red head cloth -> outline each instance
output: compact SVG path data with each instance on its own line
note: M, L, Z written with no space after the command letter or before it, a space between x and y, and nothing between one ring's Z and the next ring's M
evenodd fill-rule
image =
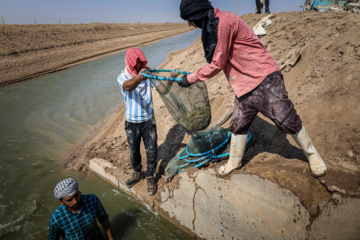
M146 68L147 62L147 60L144 54L140 49L136 48L129 48L126 52L125 57L126 71L133 77L134 77L138 75L138 73L134 67L136 66L137 60L138 58L142 63L142 68Z

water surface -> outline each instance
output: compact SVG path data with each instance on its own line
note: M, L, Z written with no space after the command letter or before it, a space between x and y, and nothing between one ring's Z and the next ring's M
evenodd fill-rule
M117 239L189 239L188 235L152 212L139 202L93 174L68 169L64 169L65 150L72 146L88 133L115 108L122 104L123 100L116 78L124 67L124 52L121 52L25 82L4 88L0 90L0 192L0 239L47 239L48 225L52 212L60 205L53 197L53 190L58 181L68 177L72 177L79 182L80 190L84 193L94 193L99 197L108 213ZM148 60L148 67L155 68L165 60L168 53L191 45L200 34L199 29L169 38L141 48Z

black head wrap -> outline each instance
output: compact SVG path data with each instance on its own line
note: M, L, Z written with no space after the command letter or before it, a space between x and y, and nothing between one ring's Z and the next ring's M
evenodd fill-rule
M207 15L207 10L214 9L208 0L182 0L180 4L180 17L185 20L187 21L191 21L195 19L200 19Z
M217 34L218 18L214 18L214 9L208 0L182 0L180 4L180 17L185 20L189 21L193 21L198 27L202 29L202 35L201 37L205 54L205 58L209 64L212 60L212 59L217 43Z

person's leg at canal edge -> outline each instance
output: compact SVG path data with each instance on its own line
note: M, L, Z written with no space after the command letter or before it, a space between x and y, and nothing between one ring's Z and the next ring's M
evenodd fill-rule
M157 163L157 153L158 149L157 144L157 135L155 118L153 117L152 119L146 122L143 135L144 146L145 146L147 157L147 170L145 174L146 176L147 184L148 186L147 191L150 196L152 196L156 193L157 189L157 182L154 176L156 171Z
M142 172L141 157L140 149L141 133L140 128L142 124L143 123L133 123L126 121L125 122L125 129L127 136L128 143L130 152L130 159L132 166L134 172L133 173L132 177L128 179L125 183L125 185L129 188L130 188L140 181L140 180L144 178L144 173Z

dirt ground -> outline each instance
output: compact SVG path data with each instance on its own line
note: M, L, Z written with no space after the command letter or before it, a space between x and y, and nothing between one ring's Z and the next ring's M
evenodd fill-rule
M166 23L104 24L94 23L92 24L75 24L53 25L0 25L0 87L30 79L45 74L61 70L74 65L113 53L124 50L131 47L147 45L155 41L169 37L189 30L186 23Z
M259 114L252 126L255 133L255 142L247 150L244 158L245 166L231 173L254 174L274 182L294 193L314 217L318 214L319 204L330 199L334 192L347 197L360 197L360 97L359 90L360 34L359 30L360 14L344 13L289 12L272 14L272 24L266 27L267 36L261 37L263 43L282 68L289 96L302 120L314 143L327 165L328 171L324 177L316 178L311 175L306 157L291 137L278 130L273 123ZM119 168L119 174L131 177L132 172L126 135L124 129L124 109L120 107L71 151L67 166L85 171L88 169L88 161L96 156L109 161ZM157 125L159 150L158 154L159 188L158 192L162 191L164 184L176 185L182 174L177 174L171 182L167 183L161 175L167 163L187 145L190 137L172 118L158 94L154 91L154 106ZM233 109L234 95L223 73L219 74L206 82L212 109L212 120L210 127L222 120ZM167 61L157 68L178 69L194 72L206 64L200 38L189 47L169 54ZM242 17L252 28L264 15L247 14ZM212 163L206 168L217 168L226 162L225 160L219 163ZM143 165L146 165L144 149L142 147ZM113 50L105 50L109 40L103 40L105 52ZM223 127L228 127L230 120L224 122ZM154 198L160 202L160 197L158 193ZM195 169L189 169L185 171L202 171ZM16 52L8 57L16 57ZM137 190L146 192L146 188ZM2 73L2 78L7 75Z
M360 197L360 191L360 107L359 82L360 70L359 66L360 54L359 34L360 15L349 13L329 13L292 12L272 14L272 24L266 27L267 35L260 39L282 68L289 96L309 133L317 149L327 164L328 172L324 177L315 178L311 175L306 157L291 137L278 130L273 123L259 114L252 126L255 133L255 142L247 149L245 159L246 165L233 173L254 174L274 182L291 191L300 198L301 202L309 211L312 216L317 216L320 203L331 198L331 193L335 192L350 197ZM119 174L131 177L132 172L126 136L124 129L124 109L120 108L114 114L104 121L104 125L90 135L72 152L68 166L86 170L89 159L97 157L110 161L121 170ZM159 154L159 175L163 174L166 164L187 145L190 137L174 120L167 110L158 93L154 92L155 116L157 123ZM212 109L212 120L210 127L222 120L233 109L234 95L223 73L220 74L206 82ZM201 40L197 39L190 47L170 54L166 62L157 68L178 69L193 72L206 65ZM254 26L264 15L247 14L242 17L249 26ZM177 174L170 184L162 176L159 180L159 192L165 184L176 185L181 175ZM217 168L227 161L212 163L207 168ZM229 127L230 118L222 127ZM142 165L147 165L144 159ZM142 192L147 189L137 189ZM160 202L160 196L155 197Z

